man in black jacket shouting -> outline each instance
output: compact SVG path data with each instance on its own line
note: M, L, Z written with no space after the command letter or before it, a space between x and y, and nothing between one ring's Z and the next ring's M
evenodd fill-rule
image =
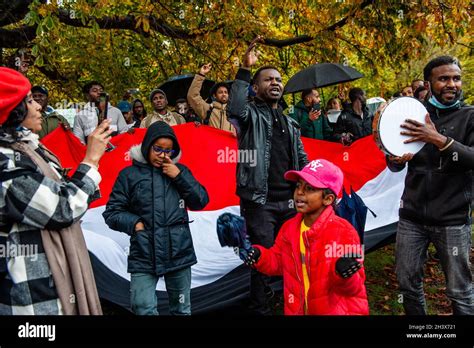
M282 177L286 171L293 169L299 170L307 164L307 157L301 141L299 127L296 121L284 115L278 101L282 96L283 88L281 76L276 68L266 66L257 70L253 78L253 88L256 93L255 101L248 102L248 89L251 78L250 68L257 62L258 54L255 50L255 45L263 38L257 37L249 46L244 56L243 65L239 70L233 84L227 108L229 120L237 130L239 151L252 151L257 161L237 163L237 194L240 198L241 215L245 218L248 233L252 243L261 245L267 248L271 247L282 224L296 214L293 201L293 186ZM266 278L252 269L251 280L251 308L257 314L270 314L266 301L266 295L269 291Z
M427 313L423 290L423 269L429 242L433 243L438 253L446 279L446 294L451 301L454 315L474 315L474 297L469 258L471 243L471 211L472 169L474 169L474 107L463 105L461 98L462 93L461 68L457 59L447 56L441 56L430 61L424 69L425 87L432 93L426 105L429 112L425 125L409 119L402 126L402 134L410 136L405 142L423 141L427 144L416 155L406 154L401 157L388 157L389 168L393 171L401 171L408 161L408 170L401 202L396 247L396 269L405 311L411 315L422 315Z

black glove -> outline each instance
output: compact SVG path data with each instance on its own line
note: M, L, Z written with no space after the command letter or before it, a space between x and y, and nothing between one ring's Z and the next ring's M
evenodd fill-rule
M348 256L344 256L339 258L336 262L336 271L341 277L346 279L351 277L354 274L362 267L362 263L358 262L357 259L361 258L360 256L356 255L356 257Z
M253 266L259 260L261 253L259 249L251 247L250 249L239 248L239 256L244 263L249 266Z

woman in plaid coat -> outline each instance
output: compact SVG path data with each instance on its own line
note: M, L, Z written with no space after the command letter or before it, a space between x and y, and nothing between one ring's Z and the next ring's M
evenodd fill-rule
M47 230L61 231L79 220L86 211L90 202L97 191L101 177L98 171L98 162L105 150L110 133L107 129L108 123L101 125L90 137L85 158L70 179L63 179L60 167L51 160L53 156L39 142L35 132L41 131L41 107L33 99L30 92L31 86L29 82L24 76L13 70L0 67L0 180L1 186L0 209L0 315L36 315L75 314L64 310L67 306L59 298L57 288L45 249L42 231ZM40 155L58 177L54 180L46 176L28 154L15 148L15 144L27 147ZM71 268L67 264L61 266Z

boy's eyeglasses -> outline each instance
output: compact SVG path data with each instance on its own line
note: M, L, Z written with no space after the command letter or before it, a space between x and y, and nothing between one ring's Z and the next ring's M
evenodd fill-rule
M167 156L172 156L174 154L175 150L171 149L164 149L156 145L153 145L152 148L154 152L160 155L163 153Z

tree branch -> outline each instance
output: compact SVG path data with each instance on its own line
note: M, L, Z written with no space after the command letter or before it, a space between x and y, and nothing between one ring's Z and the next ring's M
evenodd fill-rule
M26 47L29 43L31 41L36 37L36 25L32 26L23 26L19 28L9 30L0 28L0 47L5 48L19 48Z
M62 75L54 66L50 65L47 67L52 69L50 70L48 69L44 66L36 66L36 69L42 73L44 75L50 80L52 81L56 81L61 83L65 83L72 80L73 81L77 81L78 76L77 75L69 77Z
M85 23L79 18L72 18L71 13L66 9L59 9L58 16L60 22L75 27L91 27L87 23L94 19L100 29L115 29L130 30L145 36L149 35L141 27L137 27L138 18L129 15L124 17L116 16L96 18L90 17L85 17ZM147 16L151 29L165 36L176 39L191 40L199 37L208 32L214 32L223 28L226 23L219 23L213 28L193 33L178 27L171 26L165 23L160 19L153 16ZM22 28L10 31L0 30L0 47L12 48L19 47L24 47L27 43L35 38L35 33L36 27L22 27ZM316 38L308 35L300 35L295 37L284 39L267 38L264 42L265 45L281 48L311 41ZM334 31L338 28L344 26L357 10L361 10L374 3L375 0L365 0L357 7L350 11L348 15L337 22L320 31ZM24 36L21 32L25 32Z
M354 48L358 51L360 55L362 55L371 66L373 72L377 72L377 66L373 60L370 56L364 53L360 47L349 40L346 39L342 37L338 36L338 38Z
M34 0L16 0L14 1L3 1L0 5L1 10L0 15L0 27L19 22L25 17L29 10L29 6Z
M452 35L452 33L447 30L444 18L444 14L443 7L447 5L442 4L439 0L436 2L438 2L441 19L443 28L445 32L448 36L450 40L450 41L452 45L455 41Z
M297 44L309 42L315 39L314 37L307 35L301 35L296 37L285 39L264 39L264 44L269 46L273 46L278 48L282 48L288 46L296 45Z
M215 31L225 26L223 22L212 29L200 32L192 33L180 28L171 26L163 22L162 19L151 16L146 16L150 24L150 29L162 34L162 35L177 39L194 39L201 36L208 31ZM131 16L126 16L125 17L115 16L110 17L103 17L99 18L89 17L84 18L86 23L94 19L101 29L121 29L134 31L142 35L145 33L141 27L137 27L138 18ZM58 17L61 23L76 27L90 27L87 23L85 26L80 18L71 18L70 13L64 9L60 9Z
M49 79L49 80L58 82L62 84L65 83L78 80L80 76L77 71L72 71L66 74L61 73L58 69L57 65L54 64L49 61L47 56L43 56L45 65L41 66L36 66L34 67Z
M467 44L465 44L461 42L457 41L456 44L463 46L470 49L470 50L474 50L474 45L472 46L471 46Z
M273 46L279 48L281 48L297 44L309 42L316 38L308 35L301 35L286 39L265 39L264 44L269 46ZM375 2L375 0L365 0L357 7L350 11L348 15L337 22L321 30L321 32L332 32L341 27L344 26L357 10L362 10Z

